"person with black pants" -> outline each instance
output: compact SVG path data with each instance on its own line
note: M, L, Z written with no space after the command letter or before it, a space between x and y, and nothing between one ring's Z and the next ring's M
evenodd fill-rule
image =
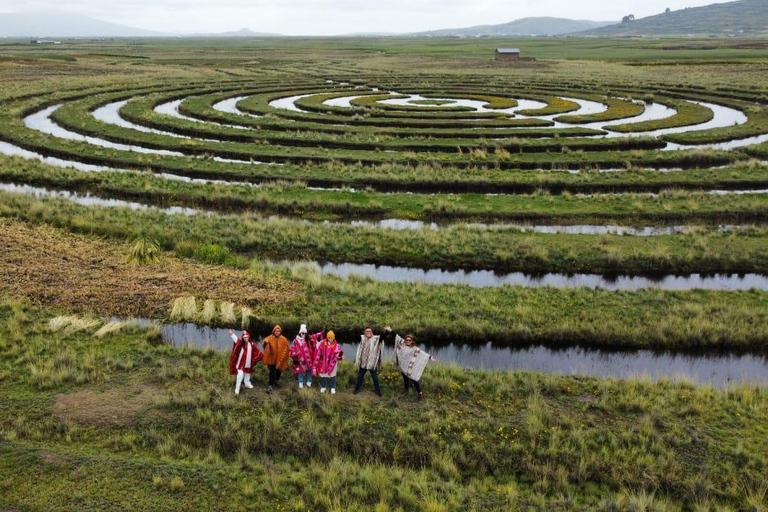
M383 347L386 342L393 340L395 335L388 324L383 335L373 335L372 327L366 327L360 341L357 352L355 362L359 368L355 388L352 394L358 394L361 390L366 372L370 372L373 381L375 393L379 396L382 396L378 377L378 373L381 369Z
M274 386L276 386L282 372L288 368L289 354L288 340L282 334L282 328L277 324L270 335L263 340L264 352L264 363L269 367L269 382L267 392L272 392Z
M417 400L423 400L423 395L420 383L421 377L425 368L430 361L434 362L437 358L425 352L415 344L415 340L413 334L407 334L404 339L395 334L393 357L395 365L401 372L404 383L403 393L407 394L412 383L417 393Z

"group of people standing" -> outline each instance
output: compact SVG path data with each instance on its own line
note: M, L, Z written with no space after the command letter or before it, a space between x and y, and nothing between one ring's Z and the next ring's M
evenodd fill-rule
M251 376L256 365L262 361L268 367L269 377L267 392L271 393L275 387L279 387L280 377L292 361L292 374L296 375L299 389L311 388L315 377L320 377L320 392L324 393L330 388L330 394L336 394L336 379L339 361L343 359L343 350L337 341L333 331L318 332L309 336L306 325L302 324L297 335L290 345L280 326L276 325L260 346L248 331L243 331L241 337L237 337L232 330L228 331L233 342L230 360L230 375L236 375L235 394L239 394L242 386L252 390ZM415 345L413 335L409 334L403 338L393 332L390 326L386 326L383 334L374 336L372 328L366 327L358 345L355 362L358 367L356 383L353 393L358 394L362 388L366 373L370 372L376 395L382 396L378 374L382 367L383 348L386 344L393 343L393 361L401 372L404 383L403 392L407 393L412 385L416 391L418 400L423 399L420 380L427 363L436 359Z

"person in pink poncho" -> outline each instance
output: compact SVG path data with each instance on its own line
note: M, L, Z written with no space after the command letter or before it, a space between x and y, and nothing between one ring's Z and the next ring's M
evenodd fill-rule
M312 371L314 364L314 348L307 334L307 328L303 323L300 328L299 333L293 341L289 351L289 355L293 360L292 374L297 375L299 389L304 389L305 380L308 388L312 387Z
M327 384L330 383L330 394L336 394L336 378L338 366L338 362L343 358L343 352L335 338L335 333L329 330L326 338L319 341L316 346L315 359L313 373L320 376L321 380L321 387L320 392L325 393L327 388Z

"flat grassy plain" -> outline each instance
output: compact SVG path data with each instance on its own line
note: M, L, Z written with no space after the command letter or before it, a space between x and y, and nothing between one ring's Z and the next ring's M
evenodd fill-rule
M157 329L107 321L109 317L171 319L221 327L247 326L262 334L279 322L292 334L300 323L329 328L350 341L364 324L414 331L418 338L471 345L640 348L765 353L768 336L768 292L571 289L403 284L322 276L303 260L398 265L417 268L642 275L749 272L768 274L767 212L768 143L662 152L667 141L710 145L768 133L768 43L762 39L369 39L293 38L287 39L67 41L45 50L22 41L0 42L0 140L47 157L46 163L0 154L0 182L141 204L133 209L77 204L68 199L0 191L0 510L373 510L752 511L768 510L768 391L755 384L717 390L687 382L601 379L430 366L425 373L426 402L399 397L400 375L388 364L383 373L385 396L351 395L355 368L342 363L338 396L299 392L287 383L273 395L264 394L265 371L257 369L257 389L234 396L224 353L167 346ZM538 102L527 113L580 122L616 120L622 133L706 123L714 113L695 100L742 111L745 124L654 137L594 138L604 131L594 127L551 127L554 121L500 115L523 100ZM550 234L464 226L477 222L646 227L688 226L681 233L652 236ZM379 105L391 93L488 101L482 116L455 105ZM388 219L440 223L439 229L393 230L352 222ZM52 136L29 125L27 117L52 106L51 122L71 138ZM677 109L679 114L662 120L630 121L656 102ZM530 60L512 64L492 60L496 46L519 46ZM134 127L95 119L93 110L119 102L118 115ZM305 93L302 111L275 108L270 102ZM170 215L146 206L197 208L199 215ZM603 103L605 112L579 116L579 102ZM358 94L348 108L323 102ZM79 168L55 166L52 157L74 162ZM141 264L147 248L158 261ZM221 109L226 99L241 111Z

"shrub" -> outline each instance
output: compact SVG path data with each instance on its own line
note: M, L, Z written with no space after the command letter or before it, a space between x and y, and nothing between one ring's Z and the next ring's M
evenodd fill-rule
M127 263L135 263L141 265L155 263L159 261L161 252L159 243L155 240L143 235L140 235L133 239L131 249L127 259Z

